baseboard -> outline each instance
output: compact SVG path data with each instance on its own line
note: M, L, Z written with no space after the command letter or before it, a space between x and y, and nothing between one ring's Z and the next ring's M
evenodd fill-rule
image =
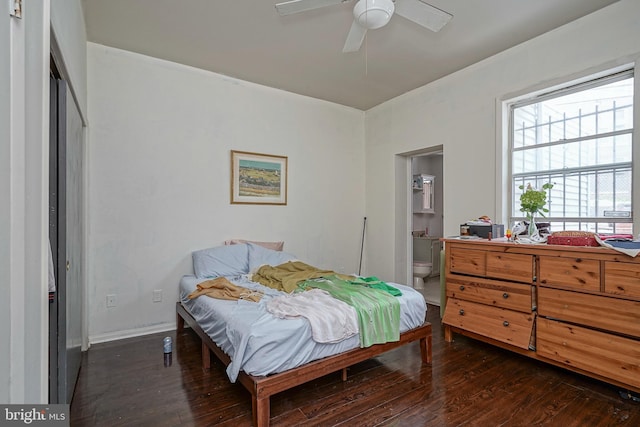
M176 325L173 321L172 323L163 323L146 327L114 332L89 336L89 341L90 345L130 338L168 331L176 330Z

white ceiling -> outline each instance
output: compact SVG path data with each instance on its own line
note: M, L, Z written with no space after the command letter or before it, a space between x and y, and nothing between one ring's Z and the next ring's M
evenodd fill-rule
M434 33L395 14L387 26L369 32L359 53L343 54L342 49L352 21L354 1L288 16L279 16L274 6L278 0L83 0L83 4L89 41L193 66L240 79L365 110L520 43L613 3L618 0L424 0L452 14L453 18L440 32Z

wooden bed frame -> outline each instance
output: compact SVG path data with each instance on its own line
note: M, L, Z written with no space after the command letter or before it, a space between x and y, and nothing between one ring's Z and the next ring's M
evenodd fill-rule
M332 356L310 362L302 366L280 373L261 377L248 375L241 370L237 380L252 394L252 404L253 426L258 427L265 427L269 425L270 417L270 396L336 371L342 371L342 378L345 382L348 367L409 343L418 340L420 341L420 349L422 362L430 365L432 361L432 326L428 321L424 324L401 334L399 341L379 344L364 348L357 348ZM210 338L198 324L189 311L178 301L176 305L177 329L178 335L183 331L185 322L196 332L201 339L202 345L202 362L204 371L210 370L210 352L214 353L226 366L231 360Z

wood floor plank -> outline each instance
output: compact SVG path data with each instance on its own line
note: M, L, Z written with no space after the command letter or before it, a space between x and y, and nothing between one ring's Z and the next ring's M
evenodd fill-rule
M424 393L424 387L405 378L399 377L394 378L390 377L388 382L372 381L370 385L356 389L352 389L347 393L336 393L335 399L324 399L321 406L312 406L310 411L305 413L310 421L307 425L332 426L344 423L355 425L367 425L365 421L371 408L388 401L391 396L406 394L419 388Z
M620 398L616 387L458 335L452 343L445 343L437 307L429 306L428 319L433 325L433 366L422 365L418 343L410 344L349 368L347 380L343 382L339 373L333 373L271 397L271 425L275 427L311 426L506 426L530 425L569 426L640 426L640 404ZM156 334L95 345L85 354L71 408L71 426L92 426L210 426L249 427L252 421L250 395L241 385L229 383L223 364L212 358L210 372L202 371L200 359L200 342L193 332L187 329L178 336L174 333ZM163 364L162 339L166 334L174 339L173 364L167 367Z

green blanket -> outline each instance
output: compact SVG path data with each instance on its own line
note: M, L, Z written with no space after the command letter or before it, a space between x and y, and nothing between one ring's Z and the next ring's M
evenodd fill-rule
M268 287L289 293L310 288L318 288L327 291L334 297L354 307L357 312L360 332L360 347L366 347L380 343L399 341L400 309L400 304L396 297L401 295L401 291L381 281L375 277L364 278L346 275L341 275L329 270L322 270L299 261L292 261L276 266L263 265L252 275L251 280Z
M398 289L390 285L374 276L369 277L357 277L354 279L348 281L353 284L365 286L376 289L382 290L388 293L393 296L401 296L402 292Z
M322 289L328 292L334 297L354 307L357 313L360 331L360 347L367 347L375 344L395 341L399 341L400 309L400 304L396 297L392 296L388 290L371 288L360 284L354 284L335 275L311 280L307 280L299 284L300 289L317 288Z

